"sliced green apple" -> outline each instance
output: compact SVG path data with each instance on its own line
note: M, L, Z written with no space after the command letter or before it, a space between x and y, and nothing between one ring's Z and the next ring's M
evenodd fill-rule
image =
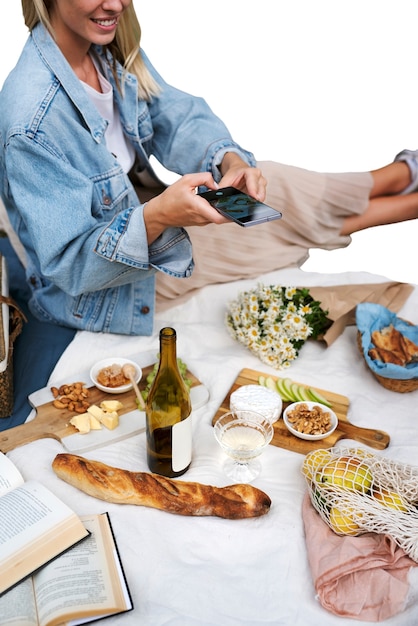
M291 386L291 390L294 398L294 401L298 402L303 400L301 389L302 389L301 385L297 384L298 383L293 382Z
M288 400L293 402L295 399L294 394L292 389L293 381L289 378L284 378L283 381L283 388L288 397Z
M302 401L310 401L311 399L311 397L309 393L309 389L306 387L301 385L299 389L299 394L301 402Z
M318 391L310 387L296 383L289 378L279 378L275 381L272 377L261 375L258 378L258 383L278 393L282 399L287 402L308 401L318 402L326 406L331 407L333 404Z
M279 394L284 401L291 401L292 397L289 395L289 391L285 388L285 380L287 379L278 378L276 381L276 386Z
M309 388L308 391L311 397L311 400L318 402L325 405L325 406L330 407L332 406L332 403L327 399L318 391L312 388Z
M269 389L276 392L277 394L277 389L276 384L273 378L271 377L266 377L265 382L265 386Z

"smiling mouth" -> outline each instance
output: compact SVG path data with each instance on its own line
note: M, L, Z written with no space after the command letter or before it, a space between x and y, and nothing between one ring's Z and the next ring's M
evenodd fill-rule
M106 19L93 19L92 21L96 23L101 26L106 27L116 26L118 22L118 18L108 18Z

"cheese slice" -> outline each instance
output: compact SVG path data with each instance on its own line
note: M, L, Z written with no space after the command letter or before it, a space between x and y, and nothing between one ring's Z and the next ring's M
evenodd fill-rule
M123 403L118 400L106 400L101 402L100 407L103 411L110 412L117 411L123 408Z
M72 425L82 434L89 433L91 428L90 423L90 415L86 412L87 413L79 414L71 418L70 423Z
M119 414L115 411L107 412L98 406L93 404L87 409L88 413L98 420L102 424L108 429L112 430L118 426L119 422Z
M113 410L113 412L106 413L108 412L103 412L103 414L98 418L101 423L107 428L110 430L112 430L118 426L119 422L119 416L117 412Z
M91 414L88 413L90 421L90 426L91 430L98 430L102 429L102 426L99 420Z
M101 422L101 421L102 416L106 413L100 407L94 404L93 404L88 407L87 412Z

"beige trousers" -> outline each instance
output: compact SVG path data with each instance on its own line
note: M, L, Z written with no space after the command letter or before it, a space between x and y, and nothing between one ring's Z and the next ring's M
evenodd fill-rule
M269 161L257 164L268 181L266 202L283 213L282 219L246 228L241 227L235 223L218 225L213 224L203 227L192 227L187 229L193 244L195 267L192 277L185 279L174 278L160 272L157 276L157 310L163 310L168 307L186 300L205 285L256 277L262 274L286 267L302 265L308 259L310 247L330 250L345 247L351 242L351 237L340 235L342 223L347 216L363 213L367 206L372 185L372 175L368 173L323 174Z
M334 249L345 247L351 242L350 236L340 236L343 219L350 215L363 213L367 206L372 182L371 173L323 174L269 161L257 163L268 181L266 203L280 210L283 214L282 219L244 229L234 223L187 228L192 241L195 270L190 278L178 279L159 272L157 276L156 300L158 310L162 310L176 303L186 300L205 285L227 282L247 278L254 278L264 273L291 266L301 266L308 257L310 248ZM11 242L24 265L26 260L24 250L11 228L5 209L0 200L0 228L4 228L11 238ZM144 200L144 188L137 188L139 196ZM151 197L160 191L152 189L150 193Z

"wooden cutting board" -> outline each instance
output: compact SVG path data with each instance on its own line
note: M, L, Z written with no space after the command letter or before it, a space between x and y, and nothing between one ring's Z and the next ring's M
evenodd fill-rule
M339 418L338 428L327 438L317 441L311 441L303 440L295 436L288 431L282 418L274 423L274 434L271 444L283 448L304 454L316 449L333 447L338 441L345 438L358 441L373 448L382 450L388 447L390 440L389 435L383 431L358 427L350 423L347 416L350 401L347 397L325 390L313 387L332 403L332 408ZM266 376L265 373L249 369L243 369L235 380L214 417L212 424L224 413L230 410L230 394L242 385L257 384L260 375ZM290 403L283 401L283 409ZM271 376L275 381L279 377Z
M58 409L53 406L53 397L51 392L51 401L35 407L36 415L31 421L7 430L0 433L0 449L4 454L19 446L44 438L53 438L61 442L65 437L79 433L77 429L68 422L76 414L65 409ZM122 402L123 408L118 411L120 416L133 411L137 408L135 392L131 390L125 393L112 395L92 386L89 390L89 404L100 404L102 400L116 399ZM140 390L146 387L146 377L153 368L153 364L142 368L143 376L138 386ZM187 375L192 381L192 387L202 384L192 373L188 371ZM118 427L111 432L117 436ZM70 380L66 382L70 384L75 381ZM89 437L90 433L82 436Z

